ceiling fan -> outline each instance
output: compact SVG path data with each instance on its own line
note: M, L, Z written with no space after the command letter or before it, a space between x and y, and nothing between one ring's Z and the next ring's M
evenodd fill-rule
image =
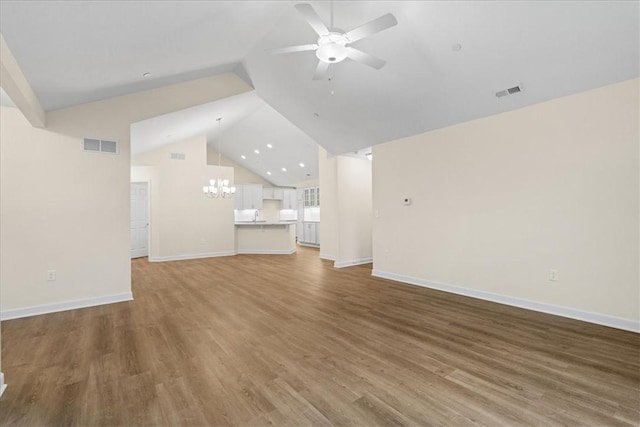
M330 29L326 26L311 5L306 3L296 4L295 7L319 36L317 43L279 48L270 50L271 53L277 54L307 51L314 51L319 61L312 80L321 80L329 76L329 65L343 61L346 57L379 70L385 65L386 61L347 45L396 25L398 20L390 13L386 14L376 19L347 32L333 27L333 1L331 7L331 24Z

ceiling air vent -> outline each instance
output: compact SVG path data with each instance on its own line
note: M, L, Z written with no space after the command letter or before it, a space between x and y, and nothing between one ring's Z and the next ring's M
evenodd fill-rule
M83 151L93 152L97 152L113 154L118 154L118 145L116 141L103 140L88 138L83 138Z
M516 94L522 92L522 87L523 86L519 85L503 90L499 91L495 93L496 97L500 98L503 97L510 95Z
M170 153L170 158L173 160L186 160L186 154L184 153L172 153L174 152Z

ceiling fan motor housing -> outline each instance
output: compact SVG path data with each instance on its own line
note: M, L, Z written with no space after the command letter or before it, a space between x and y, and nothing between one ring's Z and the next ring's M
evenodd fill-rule
M316 55L318 59L326 63L337 63L343 61L347 56L347 50L345 46L348 42L347 37L342 33L332 32L328 34L320 36L318 40L319 47L316 51Z

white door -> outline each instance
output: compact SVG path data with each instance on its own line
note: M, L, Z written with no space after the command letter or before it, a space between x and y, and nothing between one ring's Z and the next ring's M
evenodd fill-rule
M148 256L148 240L149 210L148 206L149 198L148 182L131 183L131 200L130 205L131 209L130 218L131 246L131 258L143 257Z

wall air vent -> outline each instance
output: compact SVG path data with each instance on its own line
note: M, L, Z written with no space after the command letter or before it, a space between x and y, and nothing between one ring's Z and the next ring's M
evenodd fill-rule
M186 160L186 154L184 153L172 153L174 152L170 153L170 158L173 160Z
M522 92L522 85L518 85L504 90L499 91L495 93L496 97L500 98L503 97L510 95L516 94Z
M118 145L116 141L103 140L90 138L84 138L82 148L83 146L83 151L93 152L97 152L113 154L119 154Z

